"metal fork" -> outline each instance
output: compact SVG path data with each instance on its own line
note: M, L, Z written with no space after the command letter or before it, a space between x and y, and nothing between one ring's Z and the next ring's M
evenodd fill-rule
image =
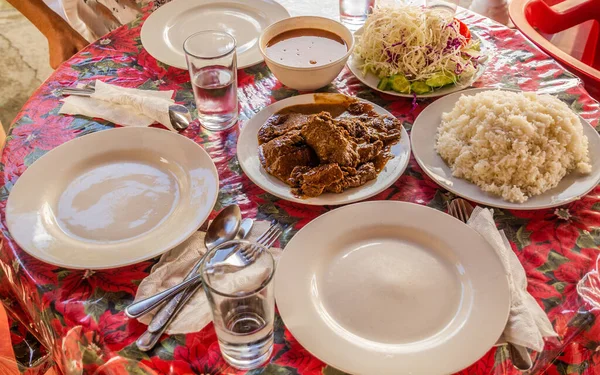
M524 371L530 370L533 365L530 354L525 347L511 343L507 343L510 356L514 367L519 370ZM448 203L448 213L452 216L460 220L465 223L467 223L474 209L474 207L467 201L461 198L457 198Z
M182 309L186 302L182 301L173 312L167 321L155 331L148 330L144 333L136 340L136 344L140 350L145 351L151 350L155 346L159 339L176 315ZM267 230L256 239L256 243L261 245L268 249L274 244L282 233L284 229L279 223L273 222ZM241 252L236 250L229 254L222 263L224 263L231 259L235 259L238 257L244 257ZM187 281L200 277L200 274L192 278ZM201 277L200 281L196 281L199 285L201 282ZM252 252L254 257L256 256L255 252ZM187 284L184 282L178 285ZM258 249L258 247L252 246Z
M453 200L448 204L448 213L452 216L456 218L465 223L467 223L474 209L472 205L465 200L461 198L457 198Z
M224 261L213 264L211 268L213 270L236 269L243 268L253 263L260 254L263 249L259 246L247 246L240 250L235 252L226 258ZM284 229L278 224L263 234L264 236L264 244L257 240L258 244L263 246L267 249L272 246L282 233Z

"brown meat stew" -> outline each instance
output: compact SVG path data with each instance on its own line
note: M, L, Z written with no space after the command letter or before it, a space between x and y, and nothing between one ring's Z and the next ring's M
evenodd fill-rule
M356 99L340 95L334 95L335 100L331 102L321 100L313 104L304 104L285 108L269 118L258 132L259 156L262 165L266 171L290 186L294 194L300 197L315 197L325 193L340 193L347 189L360 186L371 180L375 179L390 158L389 147L400 140L401 134L401 123L394 117L378 115L370 104L360 102Z

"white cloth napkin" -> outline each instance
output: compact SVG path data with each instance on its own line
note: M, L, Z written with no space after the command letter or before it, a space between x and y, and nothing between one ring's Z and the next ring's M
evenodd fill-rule
M153 267L150 274L140 283L135 297L135 301L141 300L173 286L182 280L206 251L204 244L205 232L197 232L182 244L163 255ZM170 334L180 334L201 331L212 319L210 307L204 292L201 288L187 303L170 325L166 332ZM247 239L254 242L261 234L269 228L270 223L266 221L256 221ZM140 322L147 325L158 310L157 309L150 313L138 318ZM277 262L281 253L281 249L271 247L270 251Z
M496 251L500 257L507 271L511 296L510 314L506 326L499 343L508 342L526 347L539 352L543 350L544 344L543 337L553 337L558 336L554 330L547 316L532 295L527 292L527 281L525 271L512 249L508 240L503 232L497 229L493 219L493 211L476 206L467 224L478 232Z
M63 99L63 105L59 111L60 114L79 115L101 118L123 126L145 127L155 122L159 122L171 130L175 130L170 123L168 111L170 105L175 104L172 98L174 91L157 91L136 89L114 86L97 80L95 84L95 92L89 97L83 97L71 95Z

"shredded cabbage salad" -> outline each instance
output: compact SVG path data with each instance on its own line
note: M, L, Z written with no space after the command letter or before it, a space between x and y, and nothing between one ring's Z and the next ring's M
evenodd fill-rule
M447 84L454 83L461 77L469 77L476 73L479 46L478 42L471 40L468 28L455 18L448 18L443 10L426 8L409 5L376 7L365 23L363 32L358 38L354 54L362 60L361 68L364 75L371 71L381 79L379 88L409 93L411 92L424 93Z

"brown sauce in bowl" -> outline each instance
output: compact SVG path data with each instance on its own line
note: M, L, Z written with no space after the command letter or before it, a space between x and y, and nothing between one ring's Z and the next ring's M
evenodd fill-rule
M348 48L344 40L336 34L325 30L313 28L304 28L286 31L273 37L267 44L266 49L267 56L276 62L287 66L304 68L325 65L335 61L347 54Z

